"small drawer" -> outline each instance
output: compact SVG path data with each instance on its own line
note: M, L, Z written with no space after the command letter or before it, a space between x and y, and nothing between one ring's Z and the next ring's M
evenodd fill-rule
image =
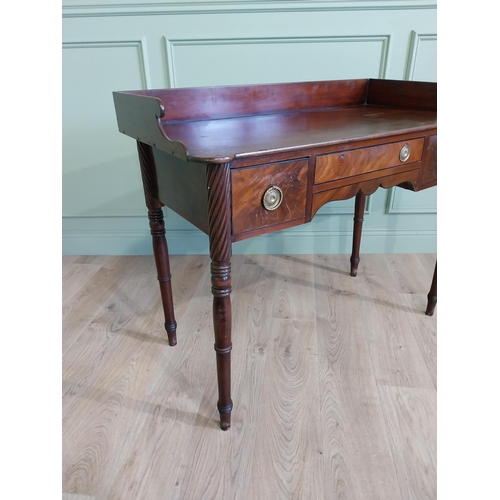
M376 171L395 166L416 162L421 160L424 142L424 138L407 140L383 145L343 151L319 156L316 159L315 180L315 184L319 184L358 175Z
M232 217L233 235L269 226L304 218L305 214L308 165L308 159L302 159L246 168L232 170L231 174L232 192Z
M425 162L423 167L420 188L424 188L434 186L437 184L437 135L433 135L429 137L425 158Z

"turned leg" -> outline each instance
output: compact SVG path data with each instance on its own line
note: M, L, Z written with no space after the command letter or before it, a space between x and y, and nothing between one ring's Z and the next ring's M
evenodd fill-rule
M431 287L429 292L427 296L428 300L427 306L425 314L429 316L433 316L437 301L437 263L436 261Z
M148 210L148 214L153 244L153 248L161 296L165 319L164 326L167 332L169 345L173 346L177 345L176 332L177 325L175 319L174 312L168 249L165 234L165 229L162 208Z
M218 262L212 261L211 266L213 302L213 316L215 340L214 348L216 352L216 360L218 383L218 391L219 395L217 406L220 416L220 426L223 431L229 429L231 420L231 413L233 405L231 398L231 362L230 353L232 348L231 335L231 303L230 299L231 285L231 267L229 261Z
M220 414L220 426L223 431L229 429L231 422L231 413L233 405L231 398L231 303L230 299L231 287L231 269L230 260L232 253L230 217L230 173L229 164L218 165L208 164L207 170L208 210L211 269L212 293L214 297L213 302L213 315L218 386L218 398L217 407Z
M174 314L168 247L165 235L165 231L164 218L162 208L163 204L158 200L158 187L156 175L156 170L151 146L145 144L138 141L137 143L146 204L148 209L148 215L152 238L153 249L165 319L164 325L167 332L169 345L174 346L177 344L176 333L177 326Z
M350 273L352 277L356 276L360 259L359 254L360 245L363 221L363 217L365 209L366 195L361 192L357 193L355 200L354 228L353 233L353 239L352 254L350 260L351 264L351 268Z

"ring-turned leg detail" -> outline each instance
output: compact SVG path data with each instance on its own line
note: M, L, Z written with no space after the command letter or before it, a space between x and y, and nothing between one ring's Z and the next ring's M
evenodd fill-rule
M358 267L360 259L359 254L362 229L364 218L363 219L365 208L366 196L361 191L357 193L355 200L355 211L354 218L353 239L352 254L350 258L351 267L350 271L350 275L354 277L357 276Z
M219 397L217 405L220 415L220 425L222 430L227 430L230 426L231 412L233 405L231 398L231 357L230 353L232 348L231 337L231 304L230 297L231 287L230 264L227 260L226 262L211 262L213 305L213 316L215 340L214 348L216 352L216 359L218 382L218 389Z
M233 405L231 398L231 302L230 298L231 288L231 266L230 262L232 251L230 216L230 171L229 164L208 164L207 169L208 213L211 265L211 276L213 300L213 317L219 398L217 404L220 415L220 426L222 430L228 430L231 424L231 413Z
M144 191L152 239L153 249L163 308L165 320L164 325L167 333L169 345L173 346L177 345L176 332L177 325L175 320L174 311L168 248L165 233L166 233L162 208L163 204L158 200L158 187L154 159L151 146L138 141L137 143Z
M168 336L169 345L174 346L177 344L176 333L177 326L174 314L172 289L171 284L171 278L168 249L165 232L163 213L161 208L148 210L148 214L153 244L153 249L158 277L165 319L164 326Z
M428 300L427 307L425 313L426 315L431 316L433 315L437 302L437 263L436 261L431 287L429 292L427 296Z

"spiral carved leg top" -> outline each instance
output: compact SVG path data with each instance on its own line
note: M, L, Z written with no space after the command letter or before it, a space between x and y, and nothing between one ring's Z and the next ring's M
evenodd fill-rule
M437 302L437 262L434 271L433 278L430 290L427 296L428 300L427 307L425 313L426 315L431 316L433 315Z
M354 219L353 241L352 254L350 258L351 267L350 271L350 275L354 277L357 276L358 267L360 259L359 254L364 212L366 200L366 195L361 192L358 192L355 199L355 212Z

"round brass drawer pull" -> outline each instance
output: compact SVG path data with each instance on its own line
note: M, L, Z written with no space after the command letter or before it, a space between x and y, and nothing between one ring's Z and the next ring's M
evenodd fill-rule
M278 186L272 186L266 190L263 196L262 202L265 209L270 211L277 209L280 205L283 199L283 192Z
M407 161L410 156L411 152L411 148L410 148L409 144L405 144L401 149L399 157L401 162L403 162Z

